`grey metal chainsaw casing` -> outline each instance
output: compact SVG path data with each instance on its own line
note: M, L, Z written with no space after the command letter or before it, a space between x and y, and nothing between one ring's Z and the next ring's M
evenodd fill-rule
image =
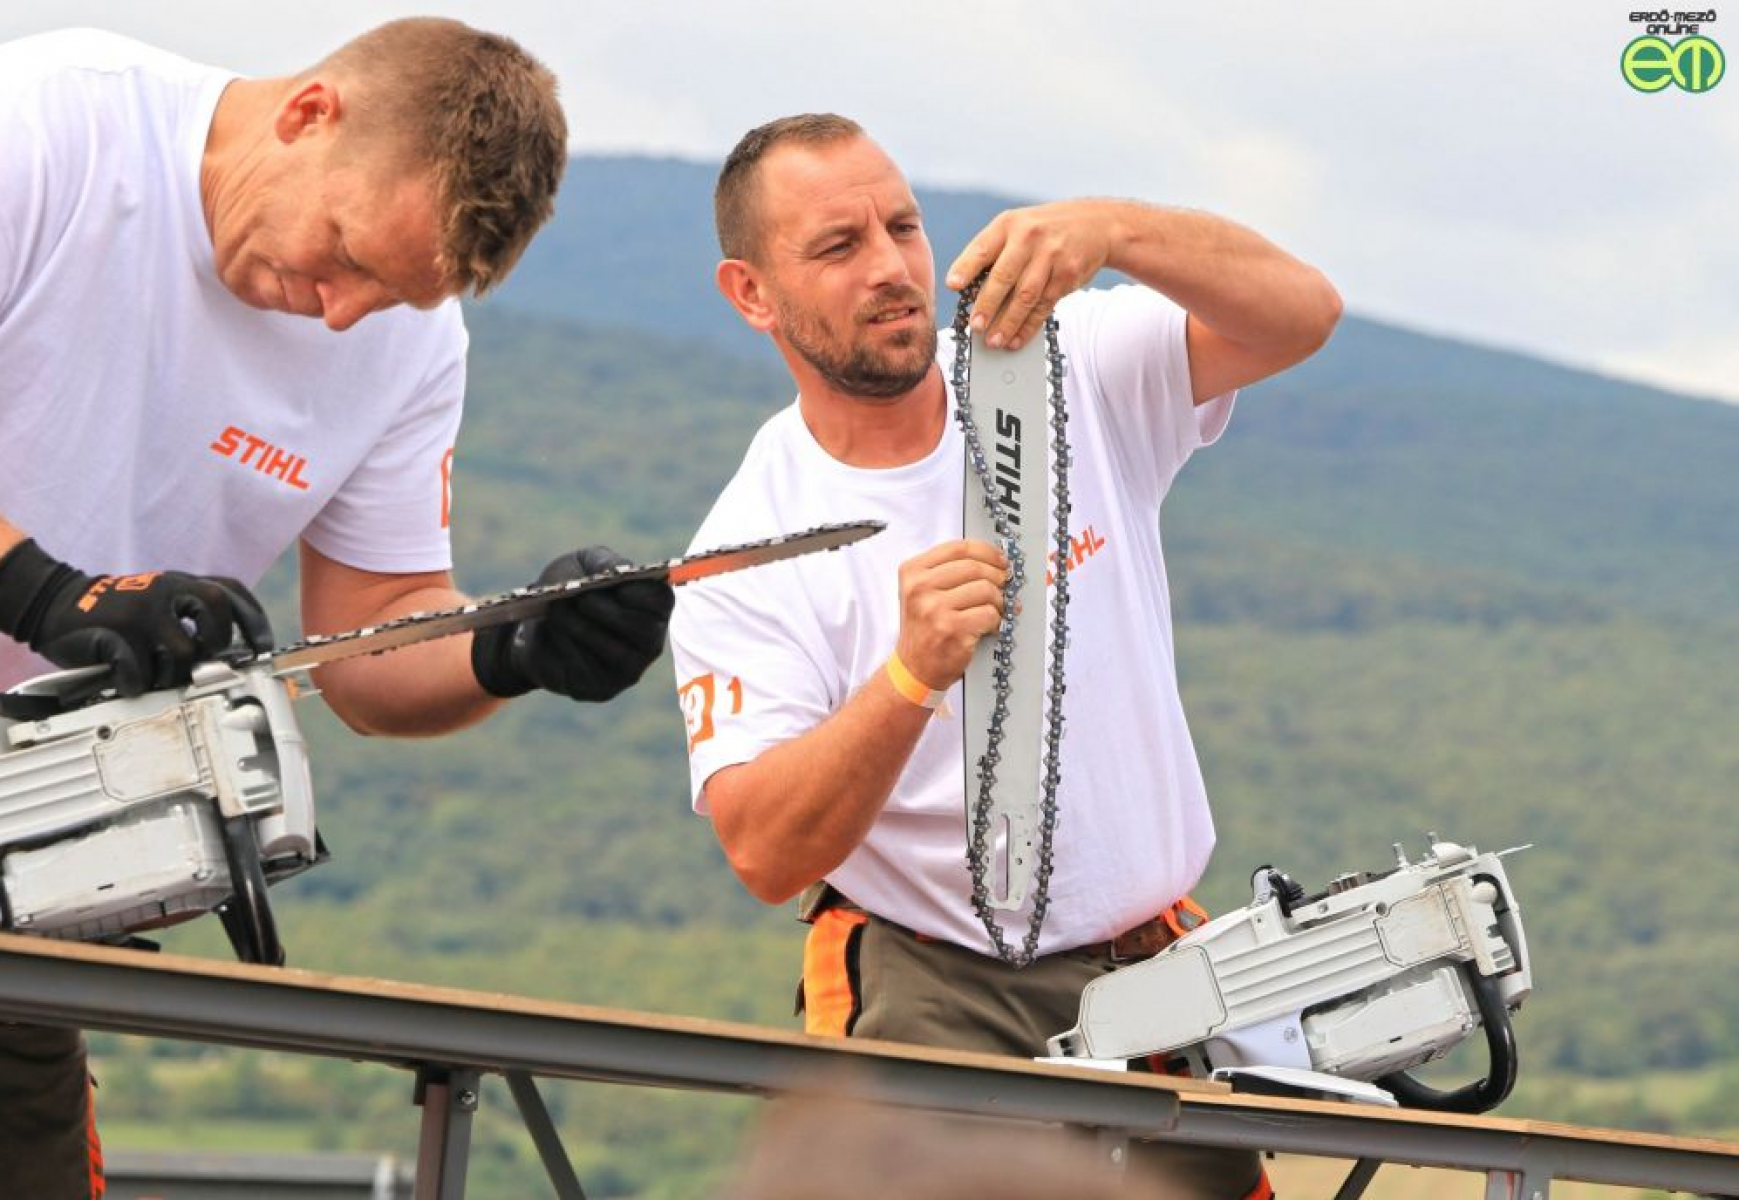
M1380 1079L1442 1057L1482 1024L1467 972L1493 980L1506 1008L1515 1010L1531 992L1531 973L1519 912L1499 855L1436 841L1426 859L1400 863L1388 874L1342 876L1324 894L1287 907L1281 894L1260 891L1251 905L1207 922L1153 958L1096 979L1084 990L1077 1027L1049 1040L1052 1055L1096 1059L1126 1059L1152 1055L1183 1058L1201 1075L1217 1069L1260 1066L1298 1068L1363 1080Z
M226 818L247 821L268 876L279 879L317 860L313 801L305 743L293 711L289 684L264 665L240 669L215 662L198 665L189 686L99 702L38 719L0 720L0 888L7 928L48 936L90 940L173 923L217 906L234 890L220 830ZM86 671L44 676L25 686L25 693L48 697L82 683Z

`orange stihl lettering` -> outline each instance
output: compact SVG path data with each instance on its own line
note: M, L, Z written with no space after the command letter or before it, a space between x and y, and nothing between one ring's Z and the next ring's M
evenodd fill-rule
M96 579L79 600L77 606L81 612L89 613L96 606L102 595L108 591L114 581L114 576L104 576Z
M308 464L306 459L233 425L225 427L208 448L224 457L233 459L299 490L309 490L309 484L303 473Z
M1107 544L1105 539L1096 533L1093 526L1089 525L1077 536L1072 536L1070 540L1070 553L1067 563L1067 569L1072 573L1080 568L1087 559L1095 554ZM1047 558L1046 587L1054 584L1056 555L1053 551Z
M1071 567L1078 565L1088 556L1094 553L1105 544L1103 539L1099 539L1090 525L1083 532L1081 536L1071 539Z
M120 591L145 591L160 576L161 571L123 576L103 576L96 579L78 601L76 606L81 612L90 613L97 605L103 596L111 590Z
M297 457L275 447L267 447L271 451L269 464L263 467L264 472L287 482L290 469L297 461ZM267 460L262 456L262 463Z

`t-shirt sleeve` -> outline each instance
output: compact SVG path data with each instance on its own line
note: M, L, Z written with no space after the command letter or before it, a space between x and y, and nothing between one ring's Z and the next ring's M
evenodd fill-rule
M443 322L451 327L437 330L436 352L423 351L432 365L422 386L304 532L305 539L322 554L358 569L393 574L445 570L452 566L450 527L453 508L452 475L466 380L466 336L454 301L451 314L442 309Z
M835 674L822 660L827 654L815 644L816 636L802 628L801 606L789 602L801 584L795 563L778 563L680 588L670 634L678 697L686 729L693 806L697 812L706 813L704 784L719 769L751 761L770 747L803 735L827 718L842 698L829 692L827 681Z
M91 153L88 123L79 121L76 106L64 94L70 89L30 68L26 47L16 44L0 48L0 128L7 130L4 149L0 151L0 319L4 319L26 283L34 254L53 237L50 189L57 183L76 193L82 178L78 169L81 159Z
M1231 392L1200 405L1194 403L1187 343L1187 313L1170 299L1146 287L1127 285L1072 295L1057 314L1083 362L1071 365L1086 372L1088 386L1102 410L1121 460L1126 486L1158 504L1193 451L1215 442L1229 421L1236 393Z
M24 138L21 145L9 145L4 153L0 153L0 320L4 320L12 306L13 298L22 283L28 207L32 198L34 146L31 139ZM0 87L0 122L9 128L18 128L17 105Z

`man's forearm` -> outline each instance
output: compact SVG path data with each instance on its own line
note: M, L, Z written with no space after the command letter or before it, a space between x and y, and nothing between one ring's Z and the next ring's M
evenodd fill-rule
M1003 212L978 234L949 268L949 286L962 287L988 270L973 309L972 322L992 346L1019 346L1036 334L1060 298L1084 286L1104 267L1117 269L1171 299L1190 314L1189 354L1195 399L1200 402L1258 380L1304 359L1327 340L1342 310L1338 293L1323 275L1250 230L1221 218L1188 210L1160 208L1126 200L1086 199L1056 202Z
M1337 292L1320 272L1292 256L1250 229L1211 214L1123 201L1084 201L1104 206L1104 216L1112 231L1106 265L1166 295L1223 338L1248 347L1269 347L1303 356L1320 346L1332 329L1341 309Z
M750 891L766 903L782 903L838 866L862 841L879 816L933 713L901 696L880 671L827 720L801 737L767 750L751 762L720 770L707 781L706 790L715 828L731 864Z
M445 637L374 656L360 657L327 664L315 671L315 680L329 706L353 730L363 734L404 737L433 736L475 724L497 709L503 701L486 693L477 682L471 666L470 634ZM405 594L360 625L375 624L412 613L436 611L460 606L469 598L453 590L426 589Z
M0 558L26 539L29 535L10 523L4 515L0 515Z

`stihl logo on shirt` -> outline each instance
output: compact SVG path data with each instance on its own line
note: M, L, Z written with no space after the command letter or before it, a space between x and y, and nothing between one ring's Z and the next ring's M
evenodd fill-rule
M302 475L308 460L234 426L227 426L208 447L222 456L233 459L298 490L309 490L309 484Z
M1106 539L1098 534L1092 525L1087 525L1079 535L1070 538L1070 553L1066 562L1067 570L1071 575L1107 544ZM1050 586L1054 583L1055 573L1056 554L1053 550L1047 557L1046 587Z

